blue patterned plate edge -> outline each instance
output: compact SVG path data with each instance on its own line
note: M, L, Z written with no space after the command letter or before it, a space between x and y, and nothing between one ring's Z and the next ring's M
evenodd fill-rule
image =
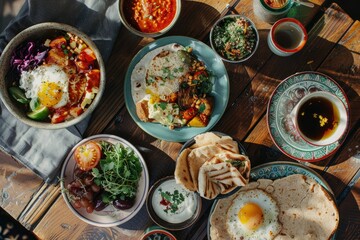
M328 191L335 201L334 193L331 188L327 182L315 171L310 168L299 163L296 163L284 161L277 161L279 162L274 162L262 164L253 168L250 175L250 180L255 181L262 178L274 180L295 174L302 174L313 179ZM219 200L220 199L216 199L213 203L210 210L207 226L207 239L211 240L210 233L210 219L216 205ZM336 239L336 231L331 239L334 240Z

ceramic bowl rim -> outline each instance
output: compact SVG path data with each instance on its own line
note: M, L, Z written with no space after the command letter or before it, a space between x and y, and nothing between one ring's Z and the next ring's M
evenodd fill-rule
M246 61L252 57L254 55L258 48L260 40L260 37L256 26L254 22L249 18L241 14L228 14L230 15L226 15L220 18L215 22L210 31L209 39L211 47L213 50L223 61L231 63L241 63ZM256 37L256 42L255 46L253 50L250 54L243 58L238 60L230 60L219 54L217 50L215 48L213 42L213 32L215 27L226 18L243 18L248 22L250 23L254 30Z
M295 53L301 50L305 45L307 41L308 37L307 31L301 22L294 18L282 18L274 23L270 30L270 33L271 41L277 49L278 51L286 53ZM293 23L298 26L301 30L303 34L303 37L301 41L296 48L291 49L287 49L281 46L275 41L274 42L275 36L275 30L280 24L288 22L289 22Z
M176 10L175 15L173 19L168 26L161 30L157 32L148 33L142 32L136 29L127 21L125 15L124 17L124 12L122 7L125 0L119 0L118 9L118 13L121 21L126 28L132 33L138 36L142 37L153 38L158 37L165 34L166 33L175 25L179 18L181 11L182 6L181 0L175 0L176 2Z
M45 22L43 23L36 24L25 29L20 32L13 38L9 42L4 49L0 58L0 74L5 78L9 71L10 67L10 61L13 50L17 48L20 44L36 35L36 34L48 31L64 31L73 33L78 36L80 36L93 51L94 52L98 62L100 70L100 85L99 90L90 106L80 116L65 122L55 124L33 120L27 117L25 112L20 109L10 95L6 86L0 89L0 98L10 113L20 121L32 127L43 129L50 129L50 130L66 128L75 125L91 115L91 114L98 105L101 99L105 89L105 65L99 50L90 37L81 31L74 27L66 24L54 22ZM4 81L4 85L6 85L6 81Z
M202 200L199 194L192 192L194 194L196 202L197 202L197 207L195 211L193 216L191 218L180 223L170 223L164 220L163 220L154 213L153 212L153 208L151 202L151 197L158 186L167 181L171 181L176 179L175 178L172 174L171 176L168 176L161 178L154 183L149 190L148 193L146 197L146 207L148 214L153 221L159 226L167 230L182 230L194 224L199 218L201 214L202 206Z

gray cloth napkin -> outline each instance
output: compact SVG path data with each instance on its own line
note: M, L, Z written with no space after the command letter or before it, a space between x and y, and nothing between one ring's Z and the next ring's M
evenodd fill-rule
M120 28L120 20L118 12L118 0L103 0L99 1L91 0L27 0L16 17L12 20L4 31L0 34L0 53L14 36L22 30L37 23L46 22L57 22L69 24L77 28L89 36L95 43L99 49L105 62L109 57ZM0 100L0 148L31 169L46 181L49 182L55 180L63 161L67 154L74 145L82 139L82 135L88 124L89 118L74 126L66 129L56 130L48 130L33 128L26 125L19 121L12 115L8 111Z

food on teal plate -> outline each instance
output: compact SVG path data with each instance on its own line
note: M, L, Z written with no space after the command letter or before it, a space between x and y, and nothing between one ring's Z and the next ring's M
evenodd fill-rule
M259 38L257 31L254 24L247 18L243 16L237 15L230 15L223 18L217 21L211 31L210 37L210 41L211 45L216 52L225 60L233 62L240 62L245 60L249 58L255 51L257 47Z
M10 61L11 69L7 76L12 83L8 90L11 96L22 106L23 110L27 112L27 116L34 120L48 122L55 124L73 119L85 112L99 91L100 79L100 68L94 52L81 38L71 33L63 31L58 31L57 33L47 38L43 38L35 40L28 40L20 45L14 52Z
M326 189L313 179L301 174L295 174L274 180L268 179L259 179L246 185L240 189L238 193L217 201L209 219L210 229L210 240L218 239L222 238L239 239L331 239L337 229L339 221L339 215L337 207L333 198Z
M157 186L153 193L151 201L152 207L157 216L167 222L172 223L181 223L186 221L193 217L197 208L198 208L197 198L194 193L187 190L180 185L175 183L175 179L171 179L164 182Z
M76 167L74 171L74 180L67 185L65 190L70 200L76 208L85 208L87 212L100 211L104 210L109 204L118 209L123 210L131 208L134 205L139 181L143 170L139 158L133 150L119 143L112 143L102 140L100 141L89 141L77 147L74 153L74 159L76 162Z
M214 106L214 99L210 94L212 90L213 84L210 72L202 61L199 60L192 52L192 48L179 45L175 43L160 47L147 53L134 68L131 75L131 88L133 99L136 105L136 109L137 115L141 121L148 122L159 123L172 129L185 126L196 127L206 127L209 123Z
M175 176L176 182L182 185L190 191L198 192L200 196L209 199L213 199L220 195L229 193L239 186L245 186L249 181L251 165L249 158L239 152L238 142L234 140L229 136L219 136L212 132L208 132L194 137L195 143L181 151L176 161Z
M146 200L147 211L152 220L159 226L168 230L179 230L184 229L194 224L198 219L201 213L202 204L200 195L188 190L181 185L177 184L173 176L169 176L159 180L151 187Z

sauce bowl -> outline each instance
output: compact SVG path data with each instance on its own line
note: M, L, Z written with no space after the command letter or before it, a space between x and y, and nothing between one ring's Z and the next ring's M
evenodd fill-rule
M174 176L169 176L159 180L151 187L147 196L146 203L148 214L155 223L165 229L172 230L181 230L186 228L195 223L200 215L202 206L201 197L196 193L188 191L179 184L176 183Z
M256 27L254 23L248 18L244 16L240 15L232 14L234 15L227 15L219 19L214 25L211 30L210 35L210 44L212 48L224 61L232 63L240 63L245 61L252 57L258 47L259 41L259 35Z
M137 0L119 0L119 10L120 20L129 31L138 36L151 38L158 37L166 33L174 26L178 19L181 11L181 0L167 0L163 1L154 8L152 4L156 2L152 0L143 1Z

